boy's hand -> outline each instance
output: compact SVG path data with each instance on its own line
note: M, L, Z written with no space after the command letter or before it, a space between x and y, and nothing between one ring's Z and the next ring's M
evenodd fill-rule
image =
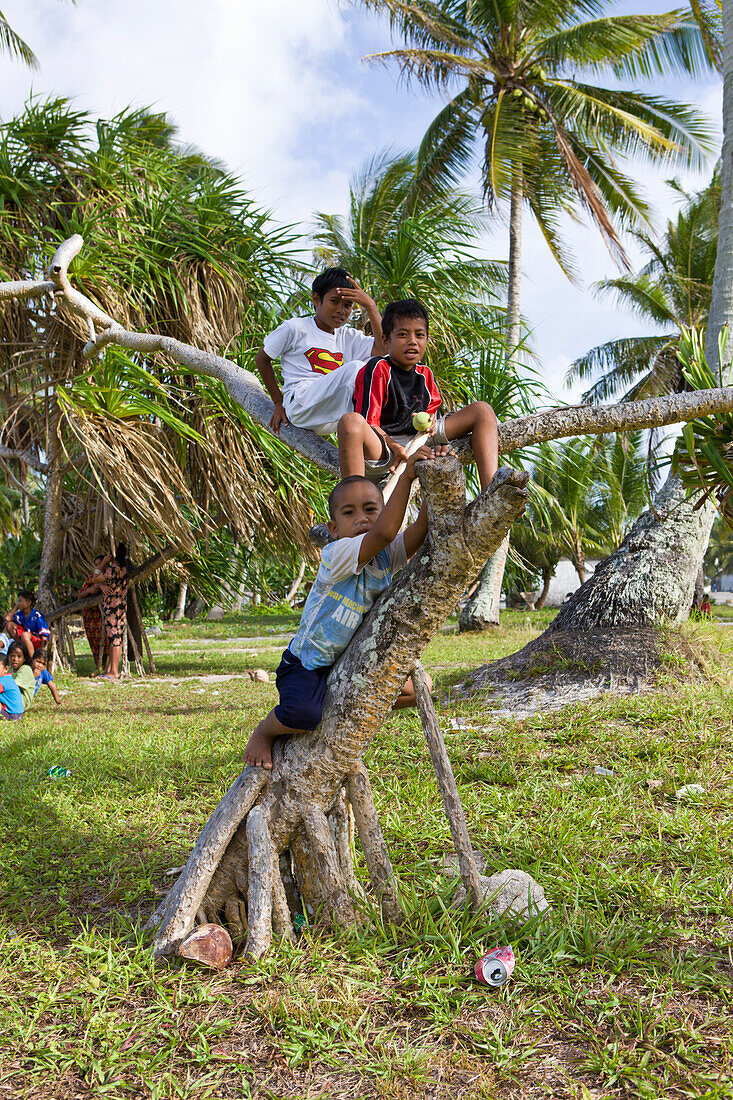
M406 463L408 460L408 455L406 449L400 444L388 437L386 439L387 444L394 455L394 461L390 467L390 472L394 472L402 463Z
M269 423L270 428L274 434L279 435L281 425L283 424L287 425L289 423L282 403L276 403Z
M359 285L353 278L349 277L352 287L341 287L336 289L336 292L341 299L352 305L356 304L365 308L371 306L375 305L374 301Z
M452 452L449 446L442 445L431 448L424 445L411 454L407 461L406 473L411 480L415 480L417 476L415 468L416 463L422 461L431 460L438 457L442 457Z

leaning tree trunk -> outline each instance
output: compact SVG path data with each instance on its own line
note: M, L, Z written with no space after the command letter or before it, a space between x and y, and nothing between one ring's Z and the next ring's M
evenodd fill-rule
M182 579L179 585L179 589L176 606L173 615L172 621L177 622L184 619L188 587L187 580Z
M337 927L354 921L353 894L358 892L349 845L347 799L353 810L371 880L388 918L398 914L392 870L361 757L387 715L421 652L443 623L481 558L495 550L525 506L527 474L509 469L500 470L488 488L466 508L464 476L452 455L417 467L430 518L428 539L391 588L377 601L329 677L323 718L316 732L293 736L275 752L272 772L247 767L212 815L178 881L149 923L157 929L154 948L157 956L175 953L199 920L227 923L237 933L247 924L247 955L258 958L267 950L273 935L291 935L291 910L298 903L289 887L294 876L307 914L321 913Z
M59 411L55 399L50 410L47 435L47 468L45 488L43 538L38 585L37 604L43 614L48 615L56 607L56 578L60 560L64 537L62 504L63 486L63 450L59 434Z
M476 587L461 612L459 619L459 632L484 631L490 626L498 626L500 619L500 598L509 546L509 536L507 536L497 550L489 559L484 567Z
M535 610L539 610L543 608L548 597L551 583L554 573L554 569L546 568L542 570L542 579L543 583L541 592L535 604Z
M601 626L622 627L642 625L663 619L678 623L687 619L692 605L696 578L708 544L715 513L714 505L687 496L679 480L671 475L655 499L653 507L639 518L618 550L600 564L592 578L577 591L550 626L550 630L578 630ZM727 0L723 5L724 49L723 146L721 158L721 197L717 254L706 340L706 357L713 371L718 367L718 336L722 326L733 322L733 3ZM729 377L733 343L729 338L726 350L726 364L720 364L721 379Z

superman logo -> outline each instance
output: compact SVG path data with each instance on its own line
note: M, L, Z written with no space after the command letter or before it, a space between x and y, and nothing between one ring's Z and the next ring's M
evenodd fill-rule
M343 354L339 352L332 352L326 349L312 348L304 353L311 365L312 371L316 373L327 374L341 366L343 362Z

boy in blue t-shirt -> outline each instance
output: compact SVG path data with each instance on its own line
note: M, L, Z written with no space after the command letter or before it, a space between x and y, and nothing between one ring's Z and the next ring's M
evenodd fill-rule
M275 676L280 702L252 732L244 756L247 765L272 767L271 748L277 737L317 728L321 718L328 674L379 594L392 583L393 573L403 567L423 542L427 533L427 512L423 506L416 521L399 534L416 474L415 463L449 453L445 445L432 450L422 446L411 455L386 506L376 483L357 475L340 481L329 497L329 530L335 541L323 548L319 570L304 609L299 628L285 653ZM394 705L399 708L415 705L414 688L410 677Z
M20 690L9 669L8 659L5 654L0 654L0 720L16 720L23 717L23 704Z
M47 659L43 652L39 651L34 654L31 665L35 681L34 699L42 685L47 685L56 704L60 705L61 702L59 694L51 674L47 669Z

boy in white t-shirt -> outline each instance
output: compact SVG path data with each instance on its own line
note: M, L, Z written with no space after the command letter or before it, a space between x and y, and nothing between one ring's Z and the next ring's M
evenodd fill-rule
M328 526L334 541L324 547L318 573L307 599L298 630L284 653L276 674L279 704L254 728L243 757L248 765L272 767L271 752L275 739L305 730L314 730L320 723L328 677L334 665L380 593L391 584L394 572L403 567L424 541L427 531L427 512L424 504L416 521L399 534L416 474L415 463L448 454L447 446L432 449L421 447L409 459L386 506L380 488L363 476L352 476L338 483L328 500L331 519ZM394 704L398 709L415 705L414 686L410 677Z
M316 277L312 285L313 315L288 319L267 336L255 362L275 406L269 426L278 435L281 423L311 430L324 436L335 432L341 415L352 410L355 380L360 367L372 356L385 354L380 313L375 301L341 268L329 268ZM369 316L374 338L346 325L354 305L360 306ZM276 358L281 358L283 386L281 390L271 364Z

